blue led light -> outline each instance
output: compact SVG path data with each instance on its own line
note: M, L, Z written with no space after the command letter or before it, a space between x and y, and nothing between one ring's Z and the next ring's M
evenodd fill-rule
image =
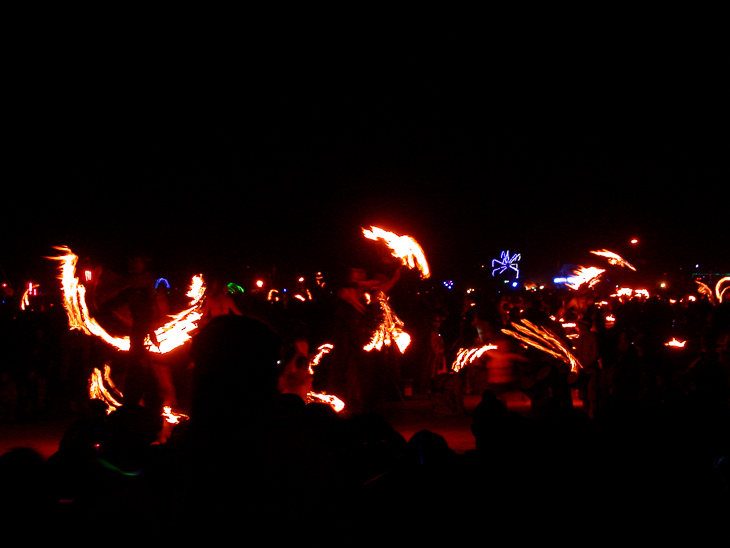
M492 276L496 276L496 274L503 274L508 269L513 269L516 273L516 278L519 278L519 272L518 263L521 259L521 254L516 253L516 254L510 256L509 251L502 251L501 254L500 259L496 259L492 260Z
M159 278L158 280L157 278L155 285L155 289L156 289L161 285L165 285L166 289L170 289L170 285L168 281L167 280L163 278Z

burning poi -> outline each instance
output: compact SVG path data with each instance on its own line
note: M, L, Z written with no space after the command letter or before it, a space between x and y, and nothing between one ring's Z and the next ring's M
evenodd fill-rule
M511 325L516 331L506 329L502 329L502 332L538 349L543 351L559 359L570 366L571 372L576 373L582 366L578 360L572 353L567 344L559 337L547 328L536 325L526 319L522 319L520 323L513 322Z
M609 264L628 268L636 272L636 268L621 257L617 254L608 250L604 249L603 250L591 251L590 253L607 258Z
M56 247L63 255L49 258L60 262L60 279L62 287L63 301L71 329L77 329L89 335L98 337L118 350L127 352L131 349L129 336L112 336L91 316L86 300L86 288L75 275L78 258L68 247ZM147 337L145 344L154 353L165 354L181 346L191 339L191 334L197 327L198 322L202 316L202 305L205 288L202 276L194 276L187 296L191 298L190 307L177 314L170 316L170 320L154 332L154 337ZM99 369L95 369L89 382L91 399L100 399L106 403L110 411L120 406L121 393L111 381L110 368L107 363L102 374ZM174 413L168 408L162 412L168 422L177 422L182 415Z
M78 258L68 247L57 247L64 255L49 258L60 262L60 277L63 294L63 302L69 321L70 328L80 330L89 335L97 336L109 344L122 351L129 351L130 343L128 336L117 337L111 335L90 315L86 299L86 288L75 275ZM170 316L170 320L154 332L156 343L148 337L145 343L153 353L165 354L181 346L191 339L191 332L195 330L202 315L201 309L205 288L202 277L198 275L193 277L187 296L192 298L188 308L177 314Z
M401 236L378 227L372 227L369 229L362 229L364 236L369 239L383 241L391 251L392 256L399 259L403 265L409 268L418 270L422 279L427 279L430 275L430 270L423 250L416 240L410 236L406 235Z

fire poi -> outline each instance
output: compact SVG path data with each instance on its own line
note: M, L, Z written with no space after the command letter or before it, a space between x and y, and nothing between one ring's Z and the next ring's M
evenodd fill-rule
M130 348L130 340L128 336L112 336L91 316L86 300L86 289L76 276L76 269L78 258L68 247L56 247L63 255L49 258L60 262L63 303L72 330L77 329L89 335L98 337L119 350L128 352ZM160 354L165 354L183 345L191 339L191 334L197 327L202 315L202 305L205 289L202 276L198 275L193 277L187 296L191 299L189 307L177 314L170 316L170 320L154 332L154 337L147 337L145 343L151 351ZM111 379L110 366L106 363L103 374L99 369L95 369L89 381L89 391L91 399L100 399L108 405L109 412L121 405L119 401L123 397L120 391L116 389ZM162 412L167 421L176 423L184 415L172 413L171 408Z
M588 287L593 287L599 280L599 278L606 270L594 267L580 267L575 270L569 282L565 284L566 286L576 290L586 283Z
M516 331L506 329L502 329L502 332L555 357L559 359L570 366L571 372L576 373L582 366L578 360L572 353L567 344L551 331L544 327L534 324L526 319L522 319L520 323L512 322L512 326Z
M430 275L430 270L424 254L423 250L416 240L406 234L401 236L378 227L372 227L369 229L362 229L364 236L369 239L383 241L391 251L393 257L397 258L401 261L403 265L409 268L418 270L422 279L427 279Z
M381 320L379 324L372 335L371 340L364 346L364 350L369 352L374 349L380 350L385 346L389 346L394 342L401 353L405 352L411 341L410 335L403 330L404 324L396 315L393 311L388 302L388 298L384 293L380 292L377 297L377 301L381 314Z
M628 268L636 272L636 268L621 257L617 254L608 250L604 249L602 250L590 251L590 253L607 258L609 264Z
M487 344L479 347L465 349L463 348L458 351L451 369L452 372L458 372L464 367L472 363L490 350L495 350L499 348L495 345Z
M333 395L322 393L309 392L307 395L307 401L325 403L331 406L338 413L344 409L345 405L343 401ZM309 360L309 372L312 376L314 373L314 367L319 364L323 356L329 353L334 348L332 344L324 344L319 347L317 353Z
M80 330L89 335L98 337L121 351L128 351L130 347L129 336L118 337L110 335L90 314L86 299L86 288L75 275L78 258L68 247L57 247L64 255L49 258L60 262L63 303L69 320L70 328ZM153 353L165 354L181 346L191 339L191 332L195 330L202 315L202 304L205 288L201 274L193 277L187 296L192 298L188 308L177 314L171 316L169 321L155 331L155 343L148 337L145 343Z
M730 282L730 275L719 280L715 286L714 292L709 286L700 280L695 281L699 285L698 292L707 296L711 303L715 305L722 303L726 291L730 288L730 284L723 287L727 282Z

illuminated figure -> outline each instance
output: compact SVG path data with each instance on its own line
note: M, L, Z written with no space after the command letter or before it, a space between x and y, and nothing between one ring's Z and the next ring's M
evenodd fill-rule
M516 271L516 278L519 278L519 274L518 261L521 260L521 254L515 254L511 256L509 255L509 251L501 251L501 258L492 260L492 276L496 276L496 273L503 274L508 268ZM498 265L496 268L494 264Z

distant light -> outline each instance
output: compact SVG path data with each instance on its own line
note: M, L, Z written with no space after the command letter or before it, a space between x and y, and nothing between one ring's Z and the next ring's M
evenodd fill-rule
M256 281L256 285L258 288L262 288L264 286L264 282L262 280L258 280Z
M660 285L661 288L666 288L667 285L666 282L661 282Z
M512 285L512 287L518 287L519 283L518 285L518 282L513 282Z
M446 280L442 282L444 286L448 289L452 289L454 285L454 284L453 280Z
M631 245L632 244L636 244L638 243L638 239L634 238L630 240Z
M85 281L87 281L88 282L92 280L92 271L88 270L86 270L84 271Z

